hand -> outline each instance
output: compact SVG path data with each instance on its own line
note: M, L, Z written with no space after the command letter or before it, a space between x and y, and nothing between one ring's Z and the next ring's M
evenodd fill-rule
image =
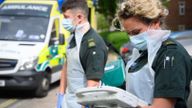
M99 80L87 80L87 87L96 87L100 86Z
M62 108L62 104L64 99L64 94L58 93L57 96L58 96L57 99L57 108Z

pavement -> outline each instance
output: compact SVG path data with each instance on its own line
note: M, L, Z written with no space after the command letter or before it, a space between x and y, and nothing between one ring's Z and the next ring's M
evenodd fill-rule
M59 88L58 85L59 84L55 84L53 85L52 85L51 89L48 95L48 96L42 98L32 97L21 99L20 99L15 103L8 107L5 108L56 108L57 98L56 93L57 93Z
M58 91L58 87L53 89L49 92L48 96L47 96L43 98L35 98L22 100L19 102L15 104L8 108L56 108L56 104L57 98L56 94Z
M56 94L58 91L59 86L58 88L59 83L57 83L52 85L49 93L48 96L47 96L43 98L37 98L31 95L28 95L27 92L19 92L12 94L6 95L8 94L3 94L7 97L5 97L1 94L0 93L1 98L2 96L4 97L0 99L0 108L56 108L57 98ZM188 106L190 106L187 108L192 108L192 92L189 98ZM192 90L192 86L191 84L191 88Z

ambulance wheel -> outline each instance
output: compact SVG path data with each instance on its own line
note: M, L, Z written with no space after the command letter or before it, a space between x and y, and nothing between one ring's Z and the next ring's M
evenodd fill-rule
M43 77L40 82L39 85L35 91L35 96L39 97L43 97L47 96L49 91L50 85L50 75L47 75Z

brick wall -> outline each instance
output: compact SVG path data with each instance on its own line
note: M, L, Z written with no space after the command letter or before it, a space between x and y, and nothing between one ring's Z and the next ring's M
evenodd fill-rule
M184 25L185 27L185 29L189 29L192 30L192 0L170 0L169 7L168 5L169 12L169 16L168 14L167 20L166 22L168 27L172 30L176 31L179 30L178 27L180 25ZM179 15L179 1L185 1L185 15Z

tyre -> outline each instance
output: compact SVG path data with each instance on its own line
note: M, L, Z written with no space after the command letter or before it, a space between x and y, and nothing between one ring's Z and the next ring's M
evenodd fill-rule
M35 96L38 97L43 97L47 96L50 88L50 75L45 75L40 81L40 82L36 90L35 91Z

